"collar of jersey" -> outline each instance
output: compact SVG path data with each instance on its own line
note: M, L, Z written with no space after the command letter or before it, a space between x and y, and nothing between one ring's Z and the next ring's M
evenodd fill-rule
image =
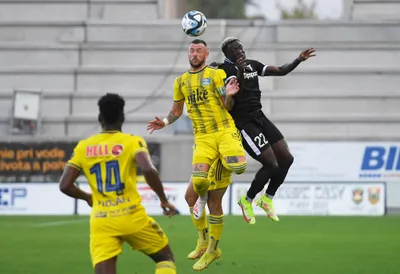
M204 70L207 66L206 64L201 70L194 72L190 71L190 69L187 71L191 74L195 74L200 72Z
M224 62L225 60L225 62L230 64L235 65L235 62L232 62L230 59L226 58L225 58Z
M107 131L103 131L100 133L105 133L110 134L117 133L121 132L118 130L105 130Z
M233 62L227 58L225 58L224 62L232 65L235 66L236 70L237 68L235 62Z

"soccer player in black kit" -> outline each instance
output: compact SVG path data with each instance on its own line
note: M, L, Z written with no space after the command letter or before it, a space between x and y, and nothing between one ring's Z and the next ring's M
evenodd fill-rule
M257 203L273 221L280 221L275 212L272 200L277 190L284 181L289 169L292 164L294 159L282 134L276 126L262 113L261 94L258 77L261 76L283 76L291 72L302 62L315 55L315 50L311 48L304 50L293 62L278 67L267 65L255 60L246 59L245 52L242 45L238 39L234 37L228 37L222 43L221 48L226 58L222 64L209 64L224 70L227 76L225 80L226 84L231 78L237 78L240 85L240 91L232 97L228 96L225 97L225 105L234 119L237 127L241 133L243 145L250 156L262 164L262 168L257 172L246 195L240 198L238 203L242 210L245 221L253 225L256 222L252 206L253 200L258 193L263 190L266 184L270 181L265 194Z

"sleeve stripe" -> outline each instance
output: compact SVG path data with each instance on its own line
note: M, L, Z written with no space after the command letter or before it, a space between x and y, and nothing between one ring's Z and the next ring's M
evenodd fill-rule
M265 65L262 70L261 76L265 76L266 70L268 66L269 65Z
M70 166L79 170L79 171L83 171L81 170L83 169L78 166L72 163L68 162L66 165Z
M174 100L174 102L180 102L186 99L184 98L183 98L179 100Z
M236 78L238 78L234 75L231 76L226 79L225 79L224 83L225 82L226 85L231 79Z

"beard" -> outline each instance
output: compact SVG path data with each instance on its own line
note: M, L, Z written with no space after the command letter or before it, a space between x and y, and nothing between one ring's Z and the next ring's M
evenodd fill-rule
M197 64L195 64L191 61L189 61L190 65L195 69L201 68L205 63L205 61L201 62Z

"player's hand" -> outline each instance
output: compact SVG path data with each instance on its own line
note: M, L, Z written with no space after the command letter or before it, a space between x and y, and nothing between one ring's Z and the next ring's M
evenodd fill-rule
M162 210L163 208L163 214L170 217L174 216L177 212L177 211L174 205L167 201L166 202L162 202L161 205Z
M241 55L239 56L238 57L236 63L237 68L242 72L244 71L247 65L246 62L245 56Z
M309 48L305 50L299 55L299 59L300 61L304 61L311 57L312 57L316 56L315 51L317 51L313 48Z
M93 206L92 194L89 194L88 192L88 196L86 200L87 204L91 207Z
M230 79L225 88L226 89L226 93L228 96L232 96L239 92L240 88L239 83L236 78L231 78L233 79Z
M155 117L155 119L151 120L148 124L147 126L147 130L150 130L149 134L152 134L155 130L159 130L165 127L165 124L163 120L159 117Z

